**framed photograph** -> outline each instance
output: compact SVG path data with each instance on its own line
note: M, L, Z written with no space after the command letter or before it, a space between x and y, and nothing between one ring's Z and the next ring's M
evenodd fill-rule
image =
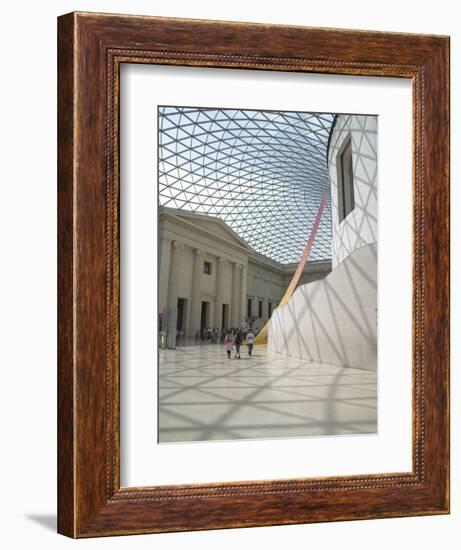
M449 513L449 37L71 12L58 19L58 266L58 531L70 538L438 514Z

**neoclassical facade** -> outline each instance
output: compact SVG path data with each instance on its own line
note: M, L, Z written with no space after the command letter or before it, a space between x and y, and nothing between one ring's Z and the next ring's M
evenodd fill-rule
M290 281L297 266L293 264L282 265L257 253L220 219L180 210L159 207L159 288L158 305L161 330L171 333L179 332L183 339L193 339L197 332L207 328L227 329L247 326L250 318L255 328L259 329L272 314ZM314 262L306 267L300 282L304 283L325 277L331 271L331 262Z

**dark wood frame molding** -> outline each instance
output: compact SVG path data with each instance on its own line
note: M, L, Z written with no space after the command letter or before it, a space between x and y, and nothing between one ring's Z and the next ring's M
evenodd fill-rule
M72 537L81 537L361 519L449 513L449 37L252 24L82 13L72 13L58 18L58 135L59 149L58 172L58 322L58 532ZM312 478L213 484L121 488L119 481L119 126L119 71L121 63L138 63L400 77L412 79L414 115L413 177L414 181L413 337L413 468L411 472L316 479Z

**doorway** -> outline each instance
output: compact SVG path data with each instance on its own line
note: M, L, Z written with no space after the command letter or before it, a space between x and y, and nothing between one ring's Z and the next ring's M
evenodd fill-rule
M182 341L185 337L186 311L187 303L186 305L187 300L182 298L178 298L177 303L177 321L176 325L177 331L177 338Z
M207 329L209 326L209 318L210 302L202 301L201 306L201 330Z
M228 319L229 305L227 304L222 304L222 317L221 328L222 330L227 329L229 328Z

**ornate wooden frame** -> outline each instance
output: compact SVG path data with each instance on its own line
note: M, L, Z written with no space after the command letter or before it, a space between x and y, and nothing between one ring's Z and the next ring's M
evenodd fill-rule
M114 15L73 13L59 17L58 166L58 261L59 265L58 398L58 532L76 537L285 524L449 513L449 37ZM119 172L118 168L119 82L120 63L142 63L398 77L412 78L414 114L414 198L413 329L413 468L411 472L316 479L310 478L199 485L119 488L119 245L118 224Z

